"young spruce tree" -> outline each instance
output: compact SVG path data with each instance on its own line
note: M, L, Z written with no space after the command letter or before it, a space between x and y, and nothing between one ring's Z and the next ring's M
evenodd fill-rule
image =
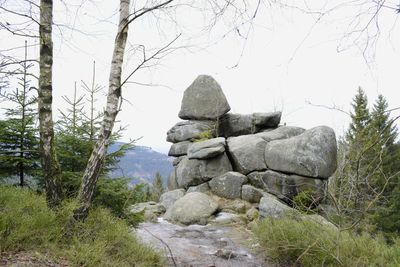
M0 176L4 176L8 177L15 176L19 177L19 185L23 187L26 183L26 176L33 177L37 175L40 160L38 152L38 132L36 124L37 120L37 113L36 108L37 100L35 88L30 86L29 74L29 70L33 65L27 62L27 44L25 41L25 59L20 63L21 75L17 77L18 83L18 87L11 91L0 91L0 97L4 100L9 102L11 107L6 109L5 115L7 119L1 122L0 129Z

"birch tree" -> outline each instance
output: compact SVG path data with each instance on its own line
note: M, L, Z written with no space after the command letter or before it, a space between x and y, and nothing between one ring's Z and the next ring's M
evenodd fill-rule
M130 0L120 0L120 6L119 13L120 13L118 30L115 41L109 78L109 85L107 99L107 105L104 114L102 124L98 138L88 162L87 166L82 179L82 185L78 197L79 205L74 212L74 218L80 220L86 218L91 204L97 181L99 177L104 160L106 156L109 143L116 117L118 113L121 102L121 85L122 67L125 49L127 40L129 23L128 22L130 6Z
M129 25L138 19L146 15L157 11L167 13L167 18L170 20L179 8L190 7L198 11L211 14L210 23L204 28L208 31L216 25L217 21L223 18L223 14L232 9L233 31L231 28L229 32L239 32L239 27L251 22L257 14L261 1L260 0L253 10L246 0L230 1L201 1L197 2L189 1L176 1L172 0L162 1L152 1L146 2L144 7L134 9L133 13L130 13L130 0L120 0L118 29L115 40L110 72L107 98L107 102L99 135L82 179L82 183L78 198L79 206L75 209L73 217L78 220L86 219L92 200L98 178L103 166L115 121L123 100L121 92L122 88L135 73L142 68L152 66L149 62L160 60L164 56L170 53L174 49L170 47L180 36L179 34L164 46L158 49L149 56L146 52L146 48L142 45L138 46L137 50L142 52L142 61L122 80L122 68L127 40Z
M52 83L53 51L52 29L53 15L53 0L40 0L40 23L39 27L40 45L40 58L39 67L40 73L39 80L38 103L39 122L40 142L40 150L42 167L46 191L47 200L50 207L57 207L60 203L62 198L61 185L61 170L56 157L54 142L54 134L52 104L52 94L53 88Z

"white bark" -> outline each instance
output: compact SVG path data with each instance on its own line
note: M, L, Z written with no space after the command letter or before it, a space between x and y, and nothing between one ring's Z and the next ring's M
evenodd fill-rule
M88 213L95 189L95 187L103 165L116 117L119 111L121 100L121 83L122 67L126 44L128 33L128 23L130 0L120 0L120 14L118 32L115 41L109 79L109 88L107 98L107 104L99 134L98 139L88 162L83 178L78 198L79 202L79 206L74 212L74 218L80 220L85 219Z
M51 208L52 207L57 207L61 201L61 171L56 157L54 145L54 134L52 112L52 77L53 55L52 29L53 11L53 0L40 0L40 24L39 28L40 42L40 59L39 66L40 70L38 100L39 122L41 159L46 191L47 200Z

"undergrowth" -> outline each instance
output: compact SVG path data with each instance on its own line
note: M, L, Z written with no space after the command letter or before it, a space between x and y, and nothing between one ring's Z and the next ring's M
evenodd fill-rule
M37 251L51 254L55 257L61 257L66 259L74 266L163 266L163 261L160 255L148 247L139 242L125 221L112 215L108 210L100 207L94 208L84 222L77 222L71 223L70 218L76 203L67 202L56 212L47 208L46 201L44 197L29 190L14 187L0 186L0 252Z
M360 235L356 235L348 231L340 231L333 226L325 225L319 223L315 221L305 219L301 220L289 217L274 219L269 218L262 221L254 231L260 243L266 252L266 256L275 262L284 266L355 266L359 267L364 266L400 266L400 240L395 240L393 245L388 245L382 238L376 237L374 238L366 234Z

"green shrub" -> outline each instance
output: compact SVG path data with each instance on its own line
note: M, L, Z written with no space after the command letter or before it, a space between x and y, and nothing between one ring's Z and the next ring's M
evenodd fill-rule
M4 186L0 186L0 251L9 250L31 249L44 244L48 244L53 242L57 242L56 238L60 237L61 229L56 222L56 215L47 208L45 197L39 197L33 192L27 189Z
M396 241L395 245L391 246L387 245L382 239L377 238L375 239L368 235L354 235L349 232L340 232L335 227L324 225L314 221L308 220L299 220L287 217L279 219L265 219L254 231L256 236L266 251L266 256L280 264L292 266L400 266L400 242Z
M120 178L112 179L103 177L98 181L93 202L95 206L96 205L102 206L107 208L111 210L113 214L119 217L125 217L125 210L129 205L133 204L131 195L133 192L128 186L129 180L124 178Z
M304 190L294 197L292 201L293 205L293 207L300 211L304 213L314 213L313 210L315 208L316 204L316 200L314 196L314 192L311 190Z
M93 205L104 207L110 210L114 215L124 219L130 217L128 220L134 226L143 220L137 216L134 219L127 210L132 204L149 201L150 195L149 188L144 184L135 185L135 187L131 189L129 186L129 179L121 177L112 179L107 177L101 176L97 183L93 201ZM83 174L78 172L63 172L63 191L67 197L72 198L77 196Z
M64 257L74 266L163 266L163 262L159 254L139 242L125 221L112 215L108 210L98 207L91 210L86 222L71 222L70 217L75 206L75 202L67 202L56 212L49 210L44 197L25 189L10 187L0 186L0 252L7 251L33 250L45 253L50 253L57 257Z

